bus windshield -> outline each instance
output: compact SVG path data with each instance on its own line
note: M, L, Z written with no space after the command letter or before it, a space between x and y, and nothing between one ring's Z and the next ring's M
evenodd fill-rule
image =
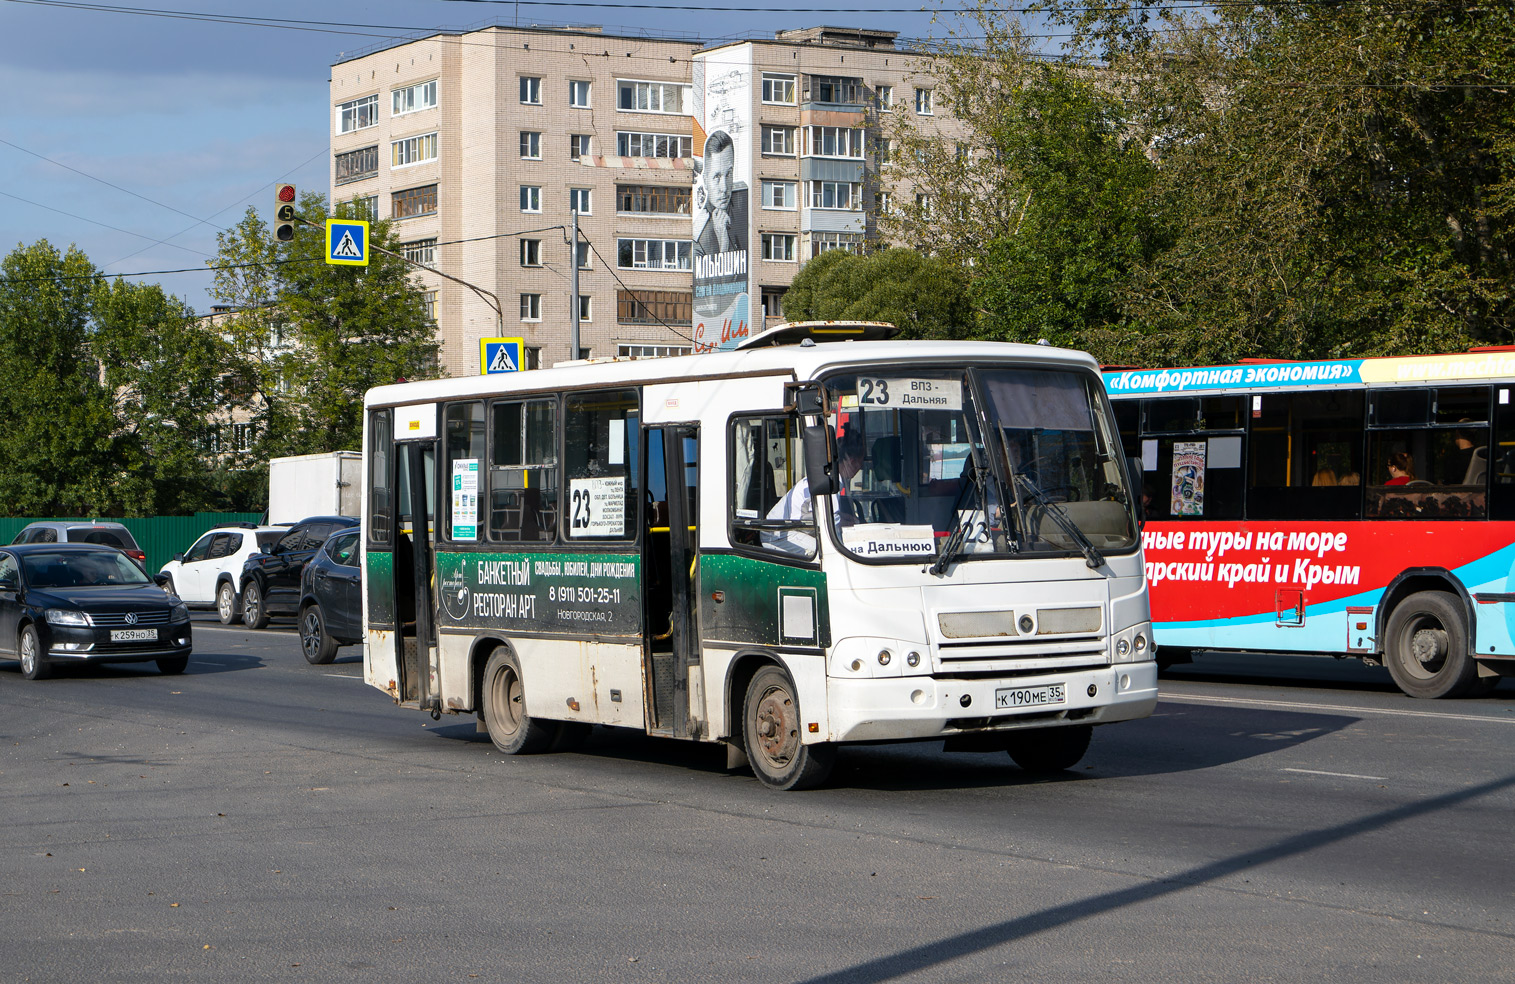
M839 409L833 421L842 492L832 500L837 537L848 552L864 560L914 562L1027 554L1082 555L1097 567L1102 551L1127 551L1136 547L1136 527L1117 442L1092 378L1074 371L1040 368L933 368L833 376L826 381L831 405Z

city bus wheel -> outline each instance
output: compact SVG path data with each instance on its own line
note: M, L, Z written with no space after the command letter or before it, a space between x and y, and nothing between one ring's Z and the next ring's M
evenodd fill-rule
M1385 644L1385 662L1396 684L1408 695L1420 698L1460 697L1472 690L1477 683L1477 665L1468 654L1466 618L1457 601L1445 592L1425 591L1410 595L1396 606L1387 624Z
M228 625L233 624L240 620L240 614L237 610L237 600L235 590L230 582L222 582L217 591L217 612L220 623Z
M814 788L826 780L835 762L836 748L830 744L804 744L801 739L801 724L794 684L782 668L770 665L759 669L748 686L743 711L745 750L755 776L766 785L781 790Z
M1072 768L1084 757L1091 740L1093 726L1083 725L1026 730L1013 733L1008 748L1009 755L1019 767L1028 772L1039 774L1052 774Z
M505 754L529 754L547 750L559 732L554 722L535 720L527 711L522 676L517 658L507 650L499 649L490 658L484 671L482 694L486 728L495 746Z

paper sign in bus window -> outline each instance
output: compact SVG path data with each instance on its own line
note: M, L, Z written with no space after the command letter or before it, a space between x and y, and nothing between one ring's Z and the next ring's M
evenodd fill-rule
M625 530L625 476L572 479L569 484L569 535L575 537L623 537Z
M1198 516L1203 515L1204 489L1206 466L1206 445L1204 441L1192 442L1175 442L1173 448L1170 511L1172 515L1183 515Z
M452 488L452 541L478 541L479 485L479 459L456 459L453 463Z

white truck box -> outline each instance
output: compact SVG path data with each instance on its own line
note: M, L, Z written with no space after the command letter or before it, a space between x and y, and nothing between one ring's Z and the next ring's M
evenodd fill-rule
M275 524L292 524L309 516L338 515L357 517L361 515L362 473L361 453L354 451L339 451L269 459L269 522Z

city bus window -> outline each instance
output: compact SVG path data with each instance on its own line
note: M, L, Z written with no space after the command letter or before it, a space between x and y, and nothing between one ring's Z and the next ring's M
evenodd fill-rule
M1140 456L1141 450L1139 435L1141 411L1143 401L1132 400L1112 401L1112 407L1125 457Z
M729 484L732 491L730 539L733 545L755 547L808 558L814 556L817 543L813 507L804 473L804 457L797 419L785 416L734 419L730 426L731 472Z
M500 542L551 542L555 537L559 483L556 457L555 400L498 402L491 406L491 452L489 475L489 539Z
M461 542L475 542L481 539L480 533L483 468L485 452L485 432L483 403L478 402L448 404L444 410L444 422L446 459L444 465L448 491L443 503L447 516L442 528L448 539Z
M392 498L390 484L390 456L392 447L391 416L389 410L380 410L369 413L369 504L368 527L369 542L377 544L388 544L391 540L392 518Z
M1496 386L1493 393L1494 405L1492 442L1487 478L1490 483L1490 518L1501 520L1515 519L1515 386Z
M635 539L637 524L637 475L638 407L637 390L623 390L569 394L564 400L564 518L567 537L577 539Z
M1436 390L1433 421L1437 428L1433 436L1434 466L1431 478L1437 485L1464 487L1464 495L1487 486L1489 451L1489 387L1460 387Z
M1487 514L1488 388L1461 387L1436 390L1382 391L1371 394L1369 404L1367 517L1390 519L1454 519L1479 518Z
M1318 520L1327 519L1354 519L1360 516L1363 476L1363 391L1337 391L1254 395L1251 399L1249 518Z
M1145 401L1145 439L1135 453L1142 456L1144 463L1142 496L1149 519L1240 519L1243 513L1242 436L1244 397L1177 398Z

